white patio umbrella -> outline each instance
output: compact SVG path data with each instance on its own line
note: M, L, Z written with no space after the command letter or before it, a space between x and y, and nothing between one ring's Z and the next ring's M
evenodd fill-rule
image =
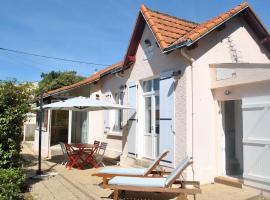
M69 99L53 103L44 105L43 108L43 109L62 110L82 111L83 112L93 111L102 110L113 110L130 109L134 109L128 106L112 103L100 100L91 99L86 97L78 96L80 97L76 97Z
M65 100L49 104L47 104L43 106L43 96L41 95L40 107L35 108L34 110L41 110L40 114L41 113L43 112L44 109L61 110L68 110L86 112L90 111L107 110L112 110L131 109L135 109L128 106L116 104L100 100L95 100L85 97L80 96ZM39 131L39 152L38 167L37 174L42 174L41 167L41 135L42 129L41 125L42 117L44 115L41 114L40 118Z

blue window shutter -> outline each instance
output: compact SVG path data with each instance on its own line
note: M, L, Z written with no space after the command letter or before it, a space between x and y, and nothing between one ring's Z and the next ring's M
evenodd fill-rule
M109 132L111 128L110 125L110 112L109 110L105 110L104 113L104 132L107 133ZM105 97L105 101L109 102L111 101L111 97L110 95L106 95Z
M128 135L127 139L128 151L128 156L132 157L136 157L137 155L137 86L135 82L130 82L128 85L128 103L130 107L135 108L128 111Z
M160 123L159 148L159 152L163 152L165 148L166 149L170 151L168 155L162 162L162 164L168 166L172 166L174 161L174 133L173 129L174 115L174 80L172 76L172 72L167 72L160 75L160 81Z

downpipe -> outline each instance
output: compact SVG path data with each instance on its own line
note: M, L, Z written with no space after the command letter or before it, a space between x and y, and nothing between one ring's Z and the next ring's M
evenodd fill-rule
M194 161L194 96L193 79L193 66L194 68L193 62L195 61L194 58L193 58L187 54L184 48L181 48L180 51L181 55L189 62L191 71L190 79L191 83L191 107L192 117L191 121L192 125L191 124L192 144L192 158ZM195 172L193 162L192 165L193 181L195 180Z

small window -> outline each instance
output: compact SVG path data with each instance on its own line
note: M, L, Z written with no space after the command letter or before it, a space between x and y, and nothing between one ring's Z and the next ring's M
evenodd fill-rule
M149 80L144 82L143 85L143 89L146 94L148 92L159 91L159 84L160 80L158 79L152 79L154 80Z
M158 79L154 79L154 91L159 91L159 84L160 80Z
M150 81L145 81L143 84L144 93L145 92L151 92L152 90L152 80L148 80Z
M108 121L106 130L108 130L105 132L113 132L113 133L117 132L121 132L121 131L123 128L123 110L110 110L108 113L107 119ZM118 92L113 95L111 99L112 102L118 104L123 105L123 92Z
M152 57L154 53L154 47L152 43L149 39L146 39L142 45L142 46L144 53L144 58L142 59L147 60L151 58L152 58Z

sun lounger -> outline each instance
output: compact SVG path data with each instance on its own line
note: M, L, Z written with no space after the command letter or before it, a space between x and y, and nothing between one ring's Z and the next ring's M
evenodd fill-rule
M187 157L181 161L174 171L172 171L168 177L160 177L156 178L150 177L129 177L117 176L111 179L108 183L107 188L114 190L114 200L118 200L118 195L119 191L130 191L151 192L172 193L179 194L178 199L187 199L187 195L194 195L194 199L197 193L201 193L200 183L195 181L191 181L177 180L182 173L192 162L191 158ZM189 185L192 187L187 187Z
M160 162L169 152L170 151L166 150L147 168L105 168L99 171L98 173L92 174L92 176L96 176L104 178L103 179L103 187L106 187L108 180L116 176L127 176L131 177L132 176L137 177L144 176L148 176L149 174L160 173L159 175L163 175L162 174L162 172L153 171L156 169Z

